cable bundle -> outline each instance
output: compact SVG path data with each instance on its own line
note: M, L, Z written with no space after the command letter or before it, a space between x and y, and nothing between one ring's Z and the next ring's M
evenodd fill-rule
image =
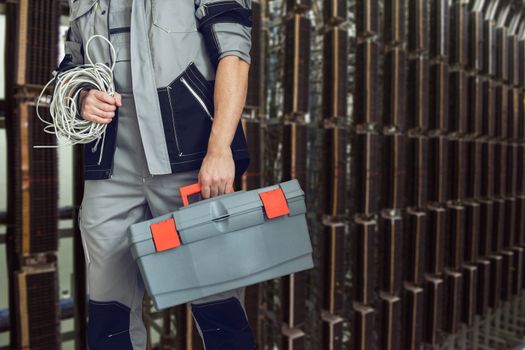
M51 134L55 134L59 140L63 141L66 145L85 144L97 139L98 140L93 149L96 149L100 140L104 138L107 124L98 123L82 119L77 117L80 106L77 106L77 98L81 91L81 87L88 86L107 93L112 96L114 95L113 72L115 64L116 51L110 41L102 35L94 35L86 42L86 54L89 63L81 65L58 74L45 85L37 101L36 109L38 118L45 124L44 131ZM101 38L109 44L112 55L111 59L112 63L110 67L103 63L93 63L89 53L89 45L94 38ZM54 91L49 106L49 110L52 121L43 120L39 113L39 104L47 88L54 83ZM38 148L56 147L54 146L33 146ZM102 157L103 150L101 150L100 157Z

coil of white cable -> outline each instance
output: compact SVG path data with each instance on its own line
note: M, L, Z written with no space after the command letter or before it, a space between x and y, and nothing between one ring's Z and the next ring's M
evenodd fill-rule
M60 145L54 146L33 146L37 148L43 148L58 147L66 145L86 144L98 139L95 149L101 140L103 145L107 124L93 122L78 117L80 111L77 102L82 87L88 86L107 93L113 97L115 93L113 75L116 54L115 49L109 40L101 35L94 35L86 42L86 54L88 63L76 67L59 73L46 84L38 98L36 108L38 118L45 124L44 132L56 135ZM89 44L96 38L106 41L111 49L111 66L101 63L93 63L89 53ZM47 89L54 84L53 94L49 103L49 109L50 121L44 119L39 112L40 104ZM102 158L103 148L99 154Z

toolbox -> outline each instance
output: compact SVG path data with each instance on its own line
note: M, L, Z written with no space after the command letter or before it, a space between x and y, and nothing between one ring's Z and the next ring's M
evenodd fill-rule
M312 248L306 218L304 194L297 180L292 180L254 190L233 192L188 204L188 197L201 192L198 183L180 189L184 206L176 211L130 226L129 244L132 254L138 265L148 293L159 310L223 292L309 269L313 267Z

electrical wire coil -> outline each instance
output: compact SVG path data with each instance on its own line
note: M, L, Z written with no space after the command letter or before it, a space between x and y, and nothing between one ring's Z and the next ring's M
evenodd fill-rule
M37 116L46 125L43 130L47 133L56 135L61 144L54 146L47 145L39 146L33 148L51 148L70 145L86 144L98 139L93 149L96 150L101 139L103 145L107 124L90 121L78 117L80 106L77 106L77 99L83 87L88 86L107 93L113 97L115 93L113 75L116 53L115 48L107 38L98 34L90 37L86 44L86 54L88 63L80 65L60 73L55 72L55 77L46 84L37 100L36 107ZM93 63L89 51L89 44L97 37L107 42L111 50L111 66L101 63ZM39 113L39 106L48 87L54 84L54 88L49 107L49 113L52 121L45 120ZM102 159L103 148L99 154Z

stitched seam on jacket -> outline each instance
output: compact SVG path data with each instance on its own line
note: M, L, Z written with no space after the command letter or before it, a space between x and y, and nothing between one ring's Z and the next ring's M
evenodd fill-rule
M205 94L199 86L195 81L190 74L188 74L187 77L192 84L193 84L195 89L197 89L202 95L206 95Z
M195 88L202 94L200 95L203 95L205 99L209 102L209 100L206 96L206 93L202 91L202 89L197 85L199 84L195 83L194 78L193 78L189 75L188 74L188 79L193 83ZM196 99L195 96L194 98Z
M203 91L198 85L200 84L194 83L197 89L199 89L199 90L205 99L209 102L211 102L206 93L208 91ZM194 76L195 81L199 82L200 80L196 73L194 71L190 70L188 71L192 73L190 74ZM193 83L194 81L188 73L188 77ZM204 85L205 84L201 82L201 84L202 84Z

